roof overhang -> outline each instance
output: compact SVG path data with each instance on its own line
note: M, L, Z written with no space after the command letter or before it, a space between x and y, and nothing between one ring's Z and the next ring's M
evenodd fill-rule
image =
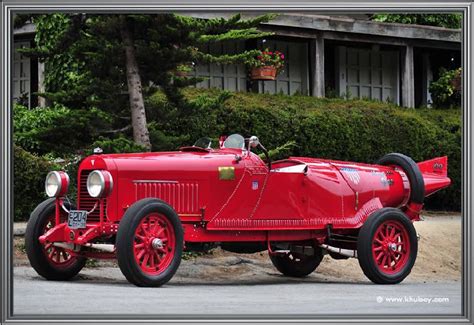
M431 26L375 22L375 21L355 19L350 17L333 16L301 13L286 13L281 14L271 21L263 24L262 29L267 30L273 30L280 35L307 37L315 37L323 32L324 37L328 39L343 40L351 40L399 45L403 45L415 41L421 41L420 45L429 47L450 48L460 49L462 37L462 31L459 29L451 29ZM229 17L236 13L180 13L198 18L204 18ZM30 23L14 30L14 35L20 35L35 33L35 25ZM242 14L243 19L257 16L257 13Z
M421 41L420 45L431 47L448 48L460 48L462 37L462 33L461 29L452 29L430 26L379 22L367 20L356 19L349 17L333 16L301 13L286 13L280 15L271 21L262 25L264 30L274 30L278 35L298 36L299 33L302 37L315 37L322 34L327 39L351 40L352 34L354 40L361 41L368 41L372 38L372 42L399 45ZM205 18L228 17L233 14L228 13L188 13L188 15L199 18ZM258 15L254 13L241 15L244 19L252 18Z
M18 36L22 35L31 34L35 33L36 31L35 25L32 23L27 23L19 28L15 28L13 32L14 36Z

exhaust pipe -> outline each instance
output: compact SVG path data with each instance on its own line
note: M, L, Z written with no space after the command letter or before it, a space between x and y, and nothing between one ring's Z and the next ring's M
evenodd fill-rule
M83 245L86 247L90 247L90 248L102 251L113 253L115 252L115 245L113 244L99 244L87 243Z
M115 245L111 244L99 244L87 243L81 246L88 247L94 249L111 253L115 253ZM55 242L54 241L53 246L62 248L70 250L77 252L81 251L80 250L81 245L78 245L70 243L59 242Z
M321 244L320 247L327 250L328 251L339 254L344 256L349 257L357 258L357 250L354 250L344 249L336 247L330 246L326 244Z
M53 245L53 246L65 249L75 251L73 252L77 252L79 251L81 246L79 245L74 244L70 243L59 242L55 242L51 244Z

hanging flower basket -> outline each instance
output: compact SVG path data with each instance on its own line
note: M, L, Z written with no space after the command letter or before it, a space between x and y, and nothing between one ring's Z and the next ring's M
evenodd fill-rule
M270 51L266 49L262 51L257 51L257 54L253 57L250 58L245 62L250 72L250 78L253 80L275 80L279 72L283 69L284 65L284 54L279 51Z
M276 67L272 66L265 66L261 67L255 67L251 69L251 79L254 80L274 80L276 79L277 71Z

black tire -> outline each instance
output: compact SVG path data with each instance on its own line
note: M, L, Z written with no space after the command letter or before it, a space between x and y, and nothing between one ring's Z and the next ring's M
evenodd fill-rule
M397 284L404 280L409 274L416 260L418 245L416 232L412 222L401 210L394 208L383 208L371 214L360 230L357 243L358 259L360 266L367 277L373 282L377 284ZM409 241L409 252L405 253L405 257L400 257L400 270L392 270L378 266L375 255L376 254L373 250L376 242L375 238L377 230L384 224L392 224L394 223L404 228L407 233L403 232L403 237L405 241ZM389 247L385 250L389 251Z
M304 277L312 273L319 265L323 257L322 250L320 247L315 247L315 254L312 256L291 253L285 254L279 254L269 255L272 263L279 272L286 276L293 277Z
M155 287L160 286L168 282L175 274L180 264L183 248L183 229L179 218L173 208L166 203L156 198L148 198L135 202L126 212L120 222L116 240L116 249L118 264L122 272L129 282L142 287ZM152 275L145 273L137 262L134 252L135 239L135 231L145 217L154 213L156 213L165 218L173 228L175 239L174 254L170 255L171 260L170 264L160 273L156 275Z
M382 165L395 165L400 167L404 171L408 178L410 183L411 190L409 202L423 204L425 196L425 189L424 180L421 172L418 166L415 161L411 158L405 155L398 153L391 153L386 155L377 161L377 164Z
M49 280L53 280L62 281L70 279L77 275L85 265L87 259L85 257L75 256L71 256L69 261L62 264L56 264L47 257L44 247L39 241L38 239L44 232L44 230L50 220L51 216L55 216L55 199L51 198L42 202L34 209L27 224L25 235L25 243L27 256L31 265L39 275ZM70 209L75 207L65 203L65 206ZM65 215L62 216L65 221Z

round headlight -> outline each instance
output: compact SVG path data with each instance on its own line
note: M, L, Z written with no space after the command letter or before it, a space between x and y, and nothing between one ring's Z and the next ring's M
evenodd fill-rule
M45 188L46 194L50 197L57 197L64 196L67 192L69 184L69 177L67 173L60 171L50 171L47 175L45 182Z
M113 180L111 175L108 171L102 170L93 170L89 175L87 181L87 189L90 196L95 198L100 197L104 197L108 196L111 192L113 187Z

